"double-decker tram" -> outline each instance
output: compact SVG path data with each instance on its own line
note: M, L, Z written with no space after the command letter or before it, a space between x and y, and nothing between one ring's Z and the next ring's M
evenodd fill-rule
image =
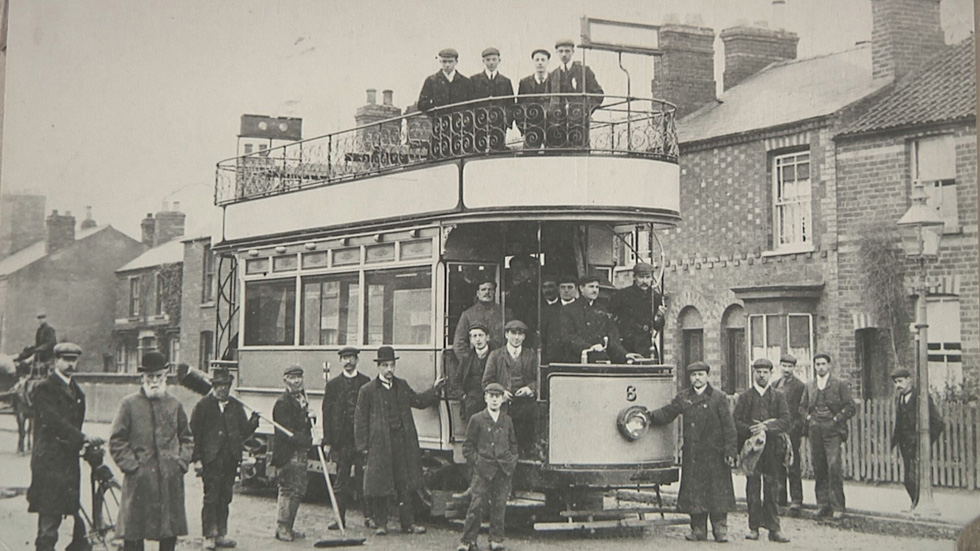
M473 305L478 282L494 279L502 315L521 319L529 326L527 345L540 348L542 299L538 287L543 273L579 275L599 271L611 280L623 266L615 252L624 234L645 235L679 221L679 177L673 105L653 99L605 96L597 107L558 94L504 98L453 105L436 112L416 113L223 161L217 167L216 203L223 209L223 236L214 249L220 254L218 350L237 373L235 391L244 402L268 415L282 387L282 368L291 364L303 365L312 412L319 412L325 376L338 376L337 350L352 345L361 348L359 370L376 377L373 359L379 346L393 345L399 357L395 373L418 391L427 390L438 376L450 379L439 405L414 412L424 458L426 486L423 497L434 514L453 515L452 494L465 490L462 445L466 430L453 337L461 312ZM540 506L540 521L602 523L612 490L649 488L677 481L674 426L650 427L637 406L652 408L668 403L674 392L674 368L652 362L628 364L542 363L536 400L538 443L534 457L521 458L514 480L515 495ZM249 443L242 473L246 484L271 480L273 467L266 462L272 427L264 424ZM492 124L502 118L512 125L509 142ZM518 260L531 265L529 278L518 279Z

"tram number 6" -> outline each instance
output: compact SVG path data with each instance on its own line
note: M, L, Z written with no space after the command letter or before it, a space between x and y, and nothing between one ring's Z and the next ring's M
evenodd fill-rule
M636 387L632 385L628 385L626 388L626 397L627 401L632 402L636 401L637 398Z

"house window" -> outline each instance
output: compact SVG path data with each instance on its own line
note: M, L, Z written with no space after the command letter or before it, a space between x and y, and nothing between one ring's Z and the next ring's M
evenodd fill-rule
M215 281L215 259L210 245L205 245L203 253L202 266L203 277L202 280L202 294L201 299L202 303L209 303L214 301Z
M773 185L774 249L778 251L812 250L812 226L810 164L810 153L805 151L775 156L773 160Z
M169 352L169 362L174 365L180 362L180 342L179 338L174 338L170 341Z
M401 345L412 345L429 344L432 339L432 284L431 267L418 267L405 269L370 272L366 273L366 291L365 312L366 324L365 344L372 345L388 344Z
M137 317L140 313L140 280L138 276L129 278L129 306L128 311L130 317Z
M929 383L932 388L942 390L946 388L957 389L962 383L962 357L960 317L960 305L958 297L942 296L944 297L929 297L927 302Z
M358 273L321 277L305 278L303 284L301 345L336 345L355 344L357 340L360 296Z
M919 139L912 143L911 172L914 184L922 182L929 197L927 204L936 209L945 223L944 233L959 232L958 207L956 185L956 160L954 139L950 134Z
M199 362L199 368L202 370L207 370L213 357L213 349L214 343L213 332L209 331L205 331L200 333Z
M273 281L251 282L245 284L245 320L244 345L249 346L276 345L294 345L296 284L295 279Z
M798 359L796 371L797 376L805 380L812 378L812 362L814 337L811 314L791 314L758 314L749 316L749 334L751 353L750 362L760 358L767 358L777 366L783 353L789 353Z
M165 286L165 280L158 272L155 276L155 315L160 316L164 315Z

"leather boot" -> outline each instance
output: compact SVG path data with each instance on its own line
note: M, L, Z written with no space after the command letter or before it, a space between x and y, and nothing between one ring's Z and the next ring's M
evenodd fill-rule
M719 543L725 543L729 541L728 537L727 518L712 519L712 530L715 541Z

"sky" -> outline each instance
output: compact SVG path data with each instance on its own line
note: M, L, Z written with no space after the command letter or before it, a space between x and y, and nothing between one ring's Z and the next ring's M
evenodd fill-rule
M461 53L458 70L467 75L481 71L480 50L493 45L502 51L501 71L515 82L533 71L529 51L541 47L551 49L557 38L579 39L581 15L657 25L666 21L695 24L721 30L735 25L762 22L773 28L771 0L566 0L559 2L444 0L393 2L378 0L169 0L162 2L122 0L10 0L8 48L0 187L5 192L29 192L47 195L47 210L71 211L80 220L89 204L96 220L138 238L140 218L176 200L187 215L187 235L217 232L221 211L213 206L214 164L236 154L236 138L242 113L302 117L304 139L352 127L356 108L366 103L365 89L393 89L395 106L404 107L416 100L424 77L438 70L437 51L453 46ZM783 27L799 34L798 59L843 50L871 37L871 0L787 0ZM942 0L943 23L948 43L961 40L974 30L973 0ZM609 94L626 94L626 81L612 54L597 52L586 58ZM632 94L647 95L653 66L649 58L627 55L623 62L632 75ZM721 81L723 49L716 40L716 80Z

